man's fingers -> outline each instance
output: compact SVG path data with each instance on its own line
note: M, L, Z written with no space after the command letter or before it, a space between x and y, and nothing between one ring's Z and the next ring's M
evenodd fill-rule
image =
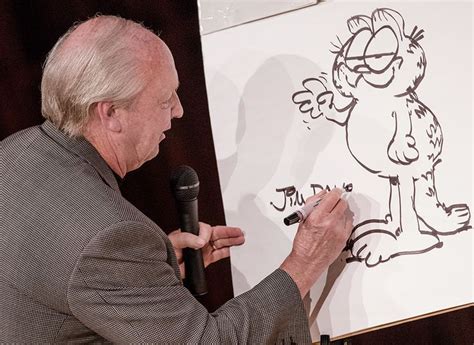
M330 191L330 192L323 196L322 200L318 206L317 207L320 211L327 214L331 213L334 208L339 201L341 197L342 193L342 189L336 188Z
M213 229L209 224L201 222L199 222L199 239L200 237L203 241L201 248L203 246L210 241L213 233Z
M223 238L241 237L245 236L244 235L243 231L239 228L235 227L223 226L214 226L213 229L212 236L211 240L215 242L216 241Z
M305 202L306 203L318 200L322 198L328 192L325 190L321 190L321 191L314 195L306 199Z
M225 247L220 249L219 249L212 252L211 257L211 263L213 263L230 256L230 251L229 247Z
M220 249L214 250L210 253L209 254L204 256L204 261L205 267L206 267L213 263L230 256L230 251L229 247L225 247Z
M345 227L348 234L349 235L351 234L354 227L354 221L353 216L349 216L346 218L346 222Z
M337 203L336 204L330 212L333 215L337 217L342 217L346 211L348 206L347 201L341 198L337 201Z
M347 207L346 214L346 229L349 235L351 234L353 229L354 229L354 213L348 208Z
M213 227L213 231L211 239L211 244L214 249L217 249L230 246L234 246L244 244L245 240L244 232L239 228L236 227L220 226Z
M321 220L321 218L329 215L338 217L342 216L344 212L347 207L347 202L341 197L342 193L342 189L336 188L329 192L319 198L321 201L318 206L316 206L308 216L308 221L312 222L316 221L317 222Z
M207 243L201 238L193 234L185 232L176 231L168 235L168 236L173 245L173 247L178 249L189 248L198 249L203 247Z
M240 236L238 237L234 237L221 239L215 240L213 241L213 245L214 247L219 249L220 248L233 246L237 246L242 245L245 241L245 240L244 236Z
M203 248L208 242L213 249L211 262L214 262L229 255L228 251L220 251L222 249L243 244L245 241L244 233L240 228L221 226L212 227L208 224L200 222L199 236L178 230L172 232L168 236L173 245L174 248L179 249L187 248L198 249Z

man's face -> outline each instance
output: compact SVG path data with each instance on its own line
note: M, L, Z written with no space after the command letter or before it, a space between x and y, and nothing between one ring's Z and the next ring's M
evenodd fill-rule
M159 144L165 137L164 132L171 128L171 120L174 118L180 118L183 114L183 109L177 94L177 89L179 85L178 76L171 53L167 50L165 54L160 54L159 63L149 70L153 72L151 72L147 83L144 90L140 93L133 105L128 110L120 109L122 120L123 118L121 146L126 155L127 167L127 171L133 170L139 167L145 162L155 157L159 151Z

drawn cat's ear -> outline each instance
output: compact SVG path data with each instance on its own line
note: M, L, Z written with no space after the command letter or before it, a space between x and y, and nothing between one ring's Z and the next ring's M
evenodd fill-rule
M400 13L394 10L387 8L383 8L377 9L372 13L372 20L375 33L382 27L388 25L393 29L396 35L402 42L405 36L404 29L404 20Z
M347 22L348 27L350 32L354 34L361 30L361 29L366 28L371 29L371 18L367 16L363 15L358 15L350 18Z

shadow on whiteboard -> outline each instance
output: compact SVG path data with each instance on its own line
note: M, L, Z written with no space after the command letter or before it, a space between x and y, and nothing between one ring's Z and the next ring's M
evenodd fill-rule
M263 277L278 267L290 251L292 242L287 228L283 228L283 218L276 220L268 216L269 201L263 194L269 189L270 182L279 172L286 176L290 173L295 179L293 183L301 184L307 180L313 171L318 154L316 149L321 150L330 138L333 128L324 122L321 127L327 127L323 135L315 136L303 135L300 141L294 140L294 127L302 125L301 121L294 121L294 104L288 96L288 90L294 89L305 71L311 70L318 73L321 69L311 60L294 55L278 55L262 61L243 86L241 95L237 95L237 88L225 75L225 71L216 72L210 82L213 97L221 99L219 113L227 119L216 126L221 133L215 133L223 139L215 142L226 142L228 147L217 147L218 162L227 223L241 227L246 233L246 245L232 251L233 263L233 281L235 294L246 291ZM241 272L241 267L255 267L250 271L245 270L245 277ZM292 162L282 161L283 157L292 157ZM293 150L294 154L290 155L284 150ZM228 112L221 104L229 105ZM311 154L307 152L309 146Z
M336 317L338 325L347 324L343 327L351 328L350 309L354 303L361 303L364 289L362 281L359 277L352 279L352 277L361 275L364 267L360 266L355 268L348 265L347 260L350 254L344 250L335 261L329 267L324 276L320 278L305 299L305 307L309 315L309 322L312 339L318 339L321 334L330 334L333 327L331 324L331 319ZM374 200L363 194L357 192L350 195L347 200L357 218L363 212L366 214L380 214L379 204ZM328 311L332 302L334 289L340 284L351 290L337 296L337 303L343 307L336 312L330 313ZM359 305L357 308L358 312L358 322L362 323L367 322L367 315L363 312L364 308ZM337 279L344 277L344 282ZM318 322L324 320L320 325ZM345 301L340 300L344 297Z

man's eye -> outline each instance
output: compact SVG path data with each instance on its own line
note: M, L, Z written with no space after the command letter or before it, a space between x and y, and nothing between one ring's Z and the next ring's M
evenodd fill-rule
M162 109L166 109L170 107L171 105L171 99L168 100L163 102L162 102L160 106Z

